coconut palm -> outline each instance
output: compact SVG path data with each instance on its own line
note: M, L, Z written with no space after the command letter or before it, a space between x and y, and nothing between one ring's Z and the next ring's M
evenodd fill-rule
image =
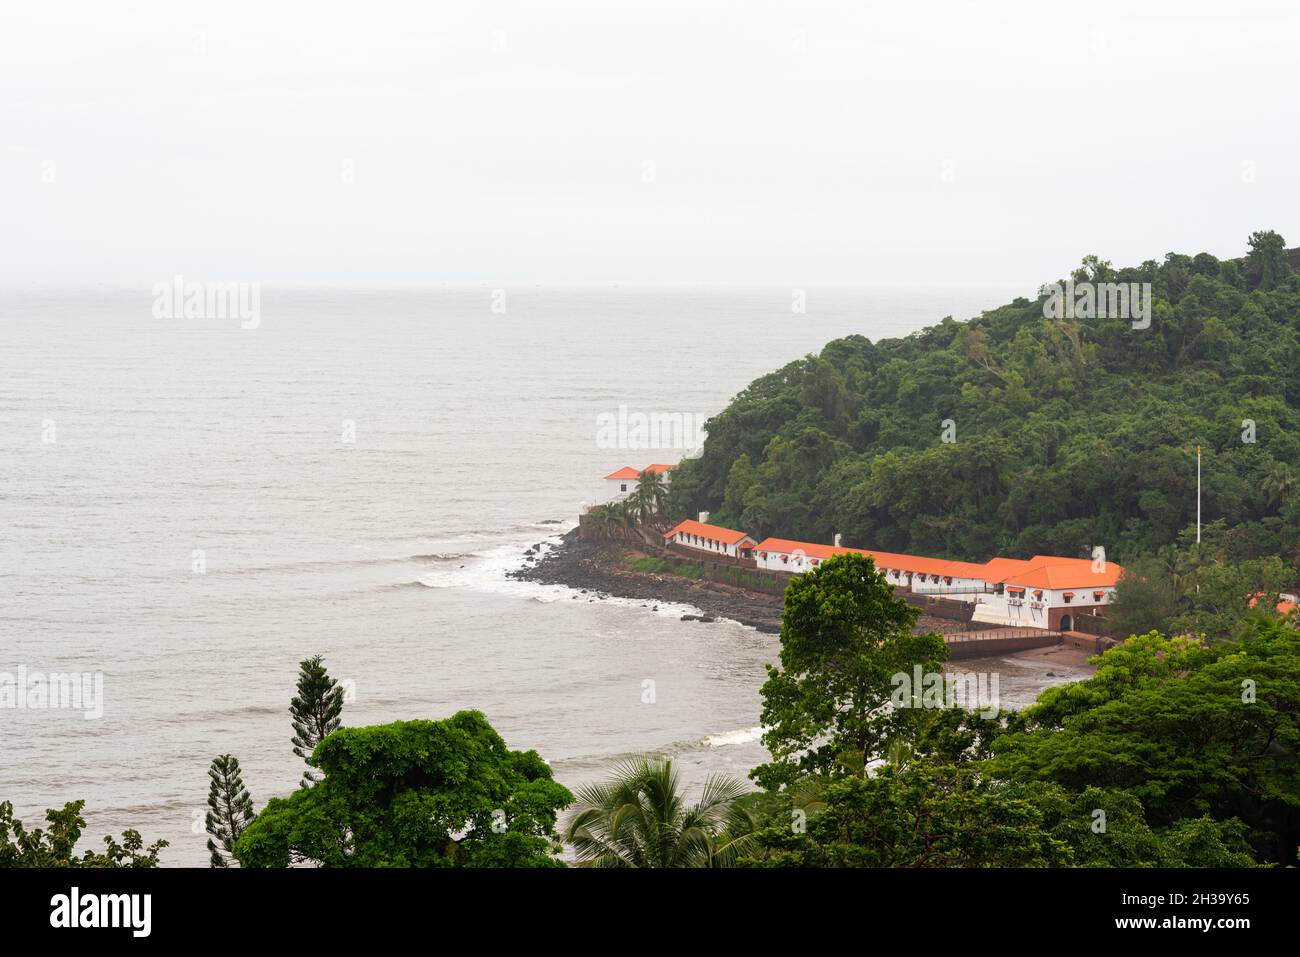
M574 849L579 866L651 868L672 867L729 867L753 846L754 819L736 800L746 793L746 785L728 776L711 775L704 784L700 800L688 807L681 792L679 777L670 759L639 757L619 765L610 780L578 789L575 810L566 824L565 839Z
M635 505L638 516L642 523L663 512L667 499L667 486L662 474L648 469L641 472L635 489L631 498Z
M610 533L617 533L620 537L627 538L629 531L636 523L636 517L631 500L610 503L608 507L610 516Z
M609 505L597 505L588 510L584 524L590 528L594 533L608 537L613 527L614 518Z
M1261 490L1266 494L1269 505L1283 505L1295 491L1298 483L1296 473L1284 462L1277 461L1272 463L1260 484Z

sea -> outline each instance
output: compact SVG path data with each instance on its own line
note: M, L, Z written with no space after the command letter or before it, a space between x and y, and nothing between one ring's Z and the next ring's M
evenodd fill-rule
M56 673L87 676L83 701L22 699L0 707L0 797L32 828L49 808L85 799L83 849L129 827L167 842L164 866L205 866L207 770L214 755L235 754L256 806L295 790L304 766L292 753L289 708L300 660L319 654L346 691L346 725L446 717L462 709L480 709L513 749L535 749L570 788L603 777L622 760L641 753L672 756L691 790L712 772L743 776L767 756L759 740L760 686L779 639L732 622L682 622L687 607L616 599L508 579L529 547L549 548L604 491L603 476L622 466L676 461L693 450L692 432L753 380L850 333L877 339L905 335L950 315L963 320L1032 290L1029 283L968 287L812 286L489 282L440 283L261 283L256 321L159 307L160 291L149 284L0 285L0 682ZM1027 702L1063 670L1010 658L983 663L1000 670L1003 706ZM607 427L642 415L685 424L643 449L644 432Z

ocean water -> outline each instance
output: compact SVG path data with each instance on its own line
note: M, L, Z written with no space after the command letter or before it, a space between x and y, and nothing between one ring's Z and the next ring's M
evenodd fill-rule
M481 709L513 748L536 748L568 786L595 779L623 757L644 752L674 755L692 784L714 770L742 776L766 755L758 740L759 688L777 640L733 623L682 623L682 608L614 600L506 579L526 548L572 528L581 504L601 495L601 477L619 466L677 460L682 449L610 449L597 442L597 416L628 411L710 416L755 378L842 335L899 336L950 315L963 319L1024 293L1028 287L808 288L806 314L793 314L789 287L462 284L263 284L258 326L245 330L238 319L157 319L147 286L0 286L0 671L102 673L103 715L92 720L73 709L0 708L0 794L32 826L47 807L87 800L85 846L129 826L171 842L162 859L169 865L206 865L202 825L209 761L220 752L238 755L256 805L295 789L303 764L291 753L288 708L300 659L320 653L349 690L344 723L359 725ZM1044 669L1008 660L1002 697L1032 697Z

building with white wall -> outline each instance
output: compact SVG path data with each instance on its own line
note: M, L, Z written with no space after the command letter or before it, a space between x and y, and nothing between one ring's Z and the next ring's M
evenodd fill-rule
M665 484L669 484L671 480L671 469L676 468L674 464L653 463L647 466L644 470L625 466L610 474L604 478L605 488L605 496L603 500L607 502L620 500L635 490L637 484L643 471L662 475Z
M1114 600L1115 588L1124 569L1115 563L1039 555L1023 562L1024 568L1011 571L989 585L988 593L977 597L973 620L1016 627L1033 627L1064 631L1074 630L1080 615L1091 615Z
M744 532L686 519L664 534L665 544L676 545L704 553L733 558L750 558L755 540Z
M756 545L753 552L758 569L799 574L838 554L855 553L872 557L878 570L889 583L919 594L946 596L976 604L973 620L999 625L1073 631L1079 614L1090 614L1113 600L1115 586L1123 569L1113 562L1095 563L1089 560L1039 555L1029 559L996 558L984 563L971 563L781 539L769 537Z
M605 477L606 501L616 501L624 497L634 489L640 474L640 471L629 466L625 466L610 474Z

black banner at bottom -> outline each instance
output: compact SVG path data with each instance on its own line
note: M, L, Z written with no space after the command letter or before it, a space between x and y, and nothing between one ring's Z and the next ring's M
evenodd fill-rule
M585 869L497 871L155 870L67 870L0 870L6 941L75 935L77 944L158 942L201 945L213 935L244 934L258 943L297 943L324 935L334 944L459 930L494 940L504 934L562 936L621 927L644 935L659 918L680 932L682 919L752 921L755 930L814 934L842 933L860 937L866 921L874 944L892 937L915 944L934 934L936 944L951 946L957 933L996 933L999 937L971 939L1011 943L1020 932L1064 940L1164 936L1177 941L1195 933L1226 944L1242 933L1282 934L1292 928L1300 874L1295 870L837 870L618 871Z

